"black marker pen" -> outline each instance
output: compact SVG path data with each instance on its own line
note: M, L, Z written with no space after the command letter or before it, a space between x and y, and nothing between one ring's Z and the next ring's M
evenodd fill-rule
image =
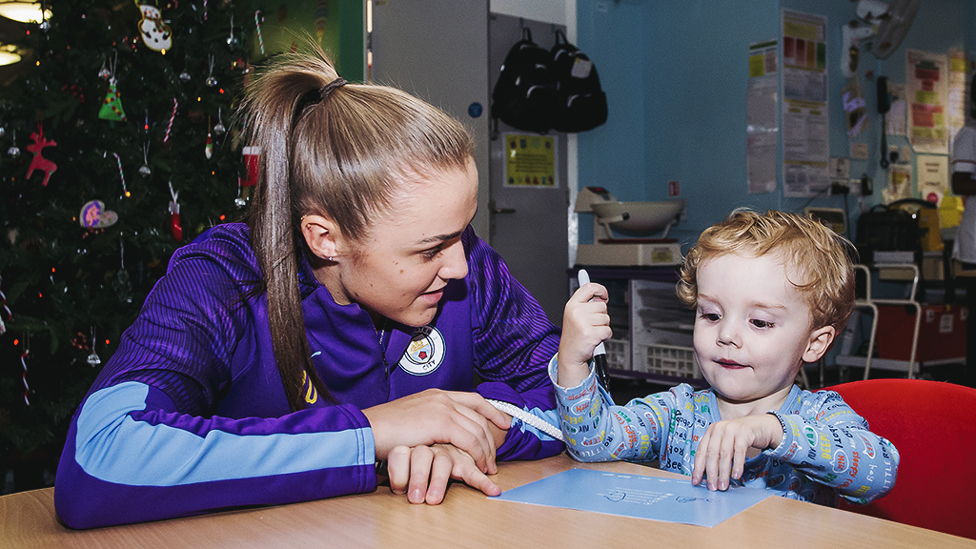
M593 357L598 380L609 394L609 379L608 364L606 354L605 346L603 341L596 346ZM585 269L578 270L578 279L580 287L590 282L589 276Z

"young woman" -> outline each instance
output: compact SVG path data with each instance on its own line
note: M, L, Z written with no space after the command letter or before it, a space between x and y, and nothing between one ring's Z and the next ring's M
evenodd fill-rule
M545 366L558 348L558 331L501 260L468 226L476 211L477 181L470 135L457 121L418 99L392 88L345 83L320 51L282 56L247 88L242 111L248 143L261 147L261 175L247 225L231 223L213 228L173 254L167 275L160 281L74 416L56 479L56 512L69 527L84 528L189 515L236 506L286 503L375 490L377 461L388 463L391 488L414 502L440 503L451 477L492 495L500 491L485 475L496 472L495 459L536 459L561 452L562 443L497 410L488 397L557 423Z

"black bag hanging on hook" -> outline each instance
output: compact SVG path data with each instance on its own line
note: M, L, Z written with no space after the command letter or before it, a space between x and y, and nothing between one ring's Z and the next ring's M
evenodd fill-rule
M555 30L555 42L550 52L552 60L552 67L556 82L557 96L557 103L552 124L553 129L564 132L578 132L590 130L605 123L607 119L608 111L606 96L602 90L596 68L586 54L570 44L561 30Z
M521 130L545 133L551 129L556 107L558 103L555 78L550 67L551 53L532 41L530 28L522 28L522 39L514 44L506 56L492 94L491 115L511 126Z

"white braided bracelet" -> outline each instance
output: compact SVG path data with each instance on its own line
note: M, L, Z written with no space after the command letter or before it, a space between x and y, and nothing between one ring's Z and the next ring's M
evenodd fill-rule
M564 441L563 434L559 428L536 416L532 415L520 408L508 402L491 399L485 399L497 409L514 417L559 441Z

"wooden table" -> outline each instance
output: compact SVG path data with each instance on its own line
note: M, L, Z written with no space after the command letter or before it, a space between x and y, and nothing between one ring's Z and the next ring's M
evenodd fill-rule
M496 548L537 547L577 548L670 546L737 548L788 547L792 549L835 547L935 548L976 547L976 541L779 497L770 497L713 528L637 519L503 501L494 501L466 486L456 484L449 490L445 502L438 506L412 505L382 487L374 493L274 507L243 510L194 517L84 531L72 531L58 524L53 507L53 488L0 496L0 547L10 549L30 547L109 548L316 547L489 547ZM581 464L564 455L539 461L500 464L495 481L504 491L574 467L657 476L678 476L655 469L627 463Z

